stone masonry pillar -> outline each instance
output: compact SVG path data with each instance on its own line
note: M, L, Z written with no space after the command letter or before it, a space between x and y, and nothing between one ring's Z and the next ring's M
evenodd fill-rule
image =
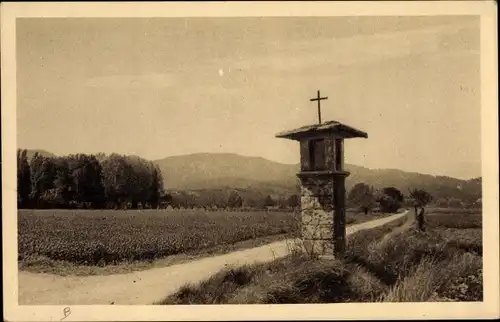
M307 254L314 254L324 258L330 258L342 256L345 249L345 178L346 174L308 174L302 173L298 176L301 180L301 206L302 228L302 239Z

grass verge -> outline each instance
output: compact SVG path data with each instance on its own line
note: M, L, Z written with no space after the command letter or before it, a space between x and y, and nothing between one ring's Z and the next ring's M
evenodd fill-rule
M417 231L411 226L406 230L397 229L403 222L392 223L372 230L358 232L350 236L345 258L331 261L312 259L296 254L268 263L224 270L198 285L187 285L157 304L240 304L370 302L482 301L482 251L482 232L480 228L448 228L459 222L461 227L474 226L478 219L468 214L456 214L454 218L446 218L428 222L428 228L426 232ZM383 238L389 233L393 235L388 239Z

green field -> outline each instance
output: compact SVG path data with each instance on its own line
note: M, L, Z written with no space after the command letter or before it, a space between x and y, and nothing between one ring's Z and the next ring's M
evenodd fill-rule
M20 210L18 221L18 243L20 268L31 271L81 275L115 273L148 268L146 264L164 258L189 254L198 256L213 253L222 253L238 249L252 247L293 236L298 230L297 213L272 211L239 212L190 210L180 211L154 210L134 210L126 211L104 210ZM348 212L346 222L352 224L374 219L383 215L367 215ZM163 263L170 266L172 261ZM135 268L129 266L134 262ZM183 260L190 259L184 256Z
M117 211L110 210L94 211L55 210L46 211L19 211L19 260L39 255L55 260L87 265L116 264L122 261L139 261L150 260L204 248L208 248L266 236L291 234L295 230L293 214L282 212L242 212L234 213L230 212L178 211Z
M445 214L429 214L426 218L428 227L424 233L412 227L404 228L401 222L395 222L371 230L357 232L349 237L346 255L342 260L326 261L318 260L296 254L268 263L223 270L200 284L183 286L178 292L168 297L158 304L276 304L299 303L376 302L467 301L483 301L482 244L482 218L481 214L453 213Z

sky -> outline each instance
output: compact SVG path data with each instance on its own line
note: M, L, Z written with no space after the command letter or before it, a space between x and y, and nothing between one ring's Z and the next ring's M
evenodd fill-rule
M428 16L424 17L298 17L208 18L17 18L17 144L19 148L44 149L56 154L111 152L136 155L153 160L169 156L204 152L229 153L262 157L282 163L299 163L299 149L297 141L275 138L275 133L318 122L317 104L309 101L319 91L329 99L322 102L322 121L336 120L368 133L368 139L348 139L345 148L346 163L373 168L393 168L436 175L446 175L464 179L481 176L479 16Z

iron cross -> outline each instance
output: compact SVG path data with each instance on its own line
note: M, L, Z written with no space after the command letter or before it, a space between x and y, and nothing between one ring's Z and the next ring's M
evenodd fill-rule
M317 101L318 103L318 112L319 124L321 124L321 116L320 101L328 99L328 97L320 97L320 92L318 89L317 93L317 97L315 98L310 99L310 101Z

